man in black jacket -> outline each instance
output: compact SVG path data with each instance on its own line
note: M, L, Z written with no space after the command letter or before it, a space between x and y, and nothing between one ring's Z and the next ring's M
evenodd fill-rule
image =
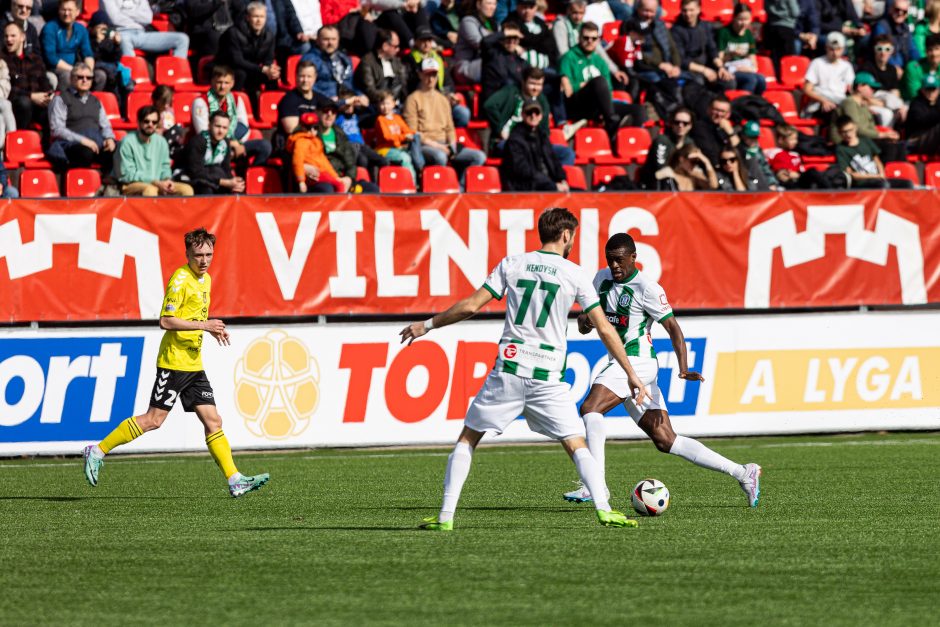
M230 121L227 115L219 110L210 115L208 131L196 135L189 141L184 150L184 173L192 186L196 195L204 195L234 193L245 193L245 182L243 178L233 175L231 165L231 149L226 138L228 133Z
M257 107L259 95L262 85L269 89L277 89L277 82L281 77L281 70L275 60L275 35L266 29L267 11L264 2L254 1L247 6L245 18L228 29L221 37L215 62L233 68L235 75L235 90L247 92L253 106Z
M522 38L521 26L508 19L502 26L500 32L489 35L483 39L481 44L482 56L482 79L481 102L485 103L488 98L501 88L510 85L515 85L521 87L523 73L528 65L520 55L519 45Z
M737 134L731 121L731 103L723 94L713 97L709 105L707 118L696 121L691 134L694 143L712 163L718 163L721 150L726 144L737 149L741 141Z
M685 76L701 84L716 83L724 90L733 89L735 85L734 78L723 66L719 57L711 24L700 21L701 7L700 0L682 0L680 16L675 22L670 32L681 57L680 68L686 72Z
M505 145L503 159L499 169L503 191L569 191L565 171L551 146L548 133L540 125L544 113L541 106L537 100L528 100L522 107L523 123L517 125L513 128Z
M915 154L936 155L940 150L940 78L933 74L927 74L923 80L918 95L911 101L905 122L905 128L907 136L908 152Z
M186 30L190 37L194 54L194 58L198 59L206 56L214 56L220 51L220 40L223 34L233 25L241 22L245 11L245 0L186 0L185 4Z
M403 103L407 94L407 70L398 54L400 49L400 41L396 32L379 29L372 52L363 57L354 75L354 83L368 98L371 105L376 107L381 100L378 94L382 91L390 91L399 104Z

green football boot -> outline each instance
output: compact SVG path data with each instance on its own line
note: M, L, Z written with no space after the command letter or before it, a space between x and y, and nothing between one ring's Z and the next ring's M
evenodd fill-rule
M419 529L434 531L453 531L453 519L445 522L439 522L437 516L424 518L423 521L418 526Z
M639 526L636 520L627 518L622 512L611 510L610 511L596 510L597 517L600 524L606 527L613 527L624 528L624 527L635 528Z
M98 456L93 453L94 445L89 445L83 449L84 465L84 471L85 477L91 486L96 487L98 483L98 479L101 467L104 463L104 459Z
M234 498L239 497L247 493L261 488L270 480L270 476L267 472L253 476L243 476L235 483L229 486L230 495Z

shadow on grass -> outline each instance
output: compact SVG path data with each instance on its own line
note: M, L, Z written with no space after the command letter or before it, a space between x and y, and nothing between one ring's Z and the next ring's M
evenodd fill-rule
M236 529L232 529L232 531L259 531L263 532L280 531L318 531L322 530L357 531L404 531L411 532L420 530L415 527L377 527L355 526L286 526L272 527L251 527Z
M579 511L586 508L576 506L562 507L517 506L461 506L458 511L528 511L551 512L570 512ZM419 511L436 510L440 505L430 505L426 506L380 506L364 507L360 509L411 511Z

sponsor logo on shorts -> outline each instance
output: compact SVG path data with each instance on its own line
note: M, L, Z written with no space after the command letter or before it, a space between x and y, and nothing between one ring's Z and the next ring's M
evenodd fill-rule
M213 398L214 394L212 393L214 392L202 390L201 393L202 397L207 398Z

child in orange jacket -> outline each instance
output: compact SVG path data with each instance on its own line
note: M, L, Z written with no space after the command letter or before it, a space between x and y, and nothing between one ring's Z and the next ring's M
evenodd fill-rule
M379 97L378 108L380 114L376 121L376 152L385 157L388 161L393 163L398 162L410 171L415 182L418 181L416 169L423 169L423 163L417 164L413 155L420 154L420 141L417 134L411 129L402 117L394 111L396 103L394 96L389 91L381 91Z
M349 177L340 177L326 157L321 139L318 137L316 127L319 121L316 113L309 112L301 115L298 128L288 137L286 147L292 158L292 172L298 185L298 190L302 193L308 192L308 182L311 183L310 191L314 193L342 193L348 190L351 184Z

